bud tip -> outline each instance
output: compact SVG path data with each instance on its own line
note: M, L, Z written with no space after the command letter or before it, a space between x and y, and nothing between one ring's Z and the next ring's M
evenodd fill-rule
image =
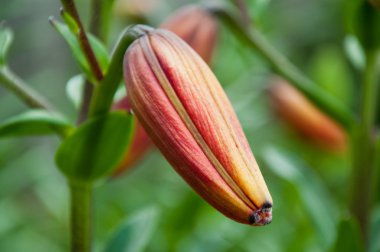
M262 226L271 223L272 219L272 204L268 202L266 203L264 203L261 208L253 212L249 217L249 222L251 225L258 226Z

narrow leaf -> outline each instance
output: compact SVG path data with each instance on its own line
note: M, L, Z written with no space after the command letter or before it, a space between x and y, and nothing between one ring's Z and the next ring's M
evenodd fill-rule
M92 82L95 82L95 79L84 53L76 36L77 34L73 33L73 31L69 29L67 25L60 22L51 18L50 21L53 26L63 37L69 45L74 56L87 78ZM109 62L109 58L107 50L103 44L95 37L90 34L88 34L89 41L93 49L97 59L103 72L105 72L108 66Z
M26 112L9 119L7 121L0 125L0 137L15 137L28 136L45 135L57 133L57 134L64 135L71 130L72 127L69 122L60 116L51 112L43 110L33 110Z
M73 134L63 141L56 154L56 162L59 169L70 179L75 180L89 182L100 178L113 170L122 158L130 142L133 131L133 117L123 112L119 111L94 118L81 125Z
M8 28L3 26L4 25L0 25L0 67L4 65L5 65L6 57L6 55L8 51L13 39L13 35L12 31Z
M136 252L143 251L148 243L157 225L158 216L158 212L156 208L149 208L143 210L131 217L126 220L118 229L113 235L109 241L104 251L105 252Z
M61 15L65 22L68 27L74 35L78 36L79 34L80 29L74 18L66 11L63 8L61 11Z

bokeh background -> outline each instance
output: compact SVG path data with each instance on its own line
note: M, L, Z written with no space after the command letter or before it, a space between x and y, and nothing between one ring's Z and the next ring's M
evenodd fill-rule
M252 227L239 224L226 218L203 201L174 171L154 147L135 168L122 176L99 184L94 191L94 231L95 251L103 251L104 245L121 223L130 222L138 223L131 233L131 244L128 251L177 251L186 252L209 251L334 251L340 227L344 229L350 219L346 205L348 200L350 165L349 153L335 153L321 148L303 139L274 115L270 108L265 90L273 76L266 62L253 52L242 45L231 32L220 24L220 35L216 52L211 65L216 75L225 89L237 113L272 195L274 203L272 224L264 227ZM54 163L54 155L59 143L58 136L14 139L0 139L0 251L67 251L69 247L68 189L64 178L58 171ZM356 94L358 75L354 67L348 60L347 49L350 38L345 35L344 14L346 0L253 0L247 2L254 25L262 31L271 43L327 91L353 108L357 107L353 99ZM0 20L13 29L15 37L8 57L11 68L35 88L48 97L51 102L71 120L75 121L77 110L66 94L66 82L80 71L67 45L60 36L48 23L48 16L59 16L60 1L33 0L0 0ZM115 41L119 32L137 17L155 27L174 10L192 1L158 0L135 1L144 6L142 11L145 16L141 19L138 8L123 10L121 2L114 12L109 50ZM0 122L27 109L13 94L0 87ZM78 6L83 19L88 21L89 0L77 0ZM373 229L379 228L380 211L374 211ZM379 251L379 244L371 243L371 251ZM229 2L217 1L231 7Z

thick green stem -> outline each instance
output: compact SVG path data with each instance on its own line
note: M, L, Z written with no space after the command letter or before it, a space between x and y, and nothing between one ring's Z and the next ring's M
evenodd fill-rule
M286 79L293 85L302 92L318 106L327 113L340 122L343 126L348 127L351 125L354 119L351 112L340 102L322 89L311 80L308 78L282 54L275 49L260 33L257 29L244 29L244 27L228 13L221 9L209 9L218 17L236 34L238 38L248 46L256 51L265 59L266 59L273 69L273 70Z
M377 53L371 51L366 53L366 66L363 75L362 97L361 110L361 119L353 140L353 160L352 183L351 206L352 213L357 217L362 230L364 240L368 242L368 225L374 196L373 192L376 181L375 170L375 144L376 146L374 127L375 122L377 98L379 81L377 74Z
M50 110L52 110L52 106L47 102L43 96L29 86L21 79L17 76L9 69L3 66L0 70L0 84L4 86L11 91L18 97L27 105L32 108L40 108Z
M122 79L123 61L124 55L128 47L140 34L136 30L144 26L133 26L125 29L121 35L114 49L108 69L103 80L96 86L93 97L91 101L90 110L89 115L93 116L108 112L111 107L114 95Z
M92 184L79 183L70 181L69 184L70 188L71 204L71 211L70 215L71 221L71 252L91 252L91 242L92 236L91 232L92 206L91 202L92 200Z

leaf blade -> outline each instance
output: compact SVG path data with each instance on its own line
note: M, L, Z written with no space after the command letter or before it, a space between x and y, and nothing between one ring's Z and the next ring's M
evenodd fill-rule
M51 18L50 22L53 26L61 35L65 39L69 46L77 62L81 68L87 79L91 81L92 83L96 83L96 79L94 75L91 70L84 53L81 48L80 44L77 38L75 33L67 25L56 20ZM89 42L93 50L103 72L105 72L108 66L109 62L109 56L107 50L103 44L94 36L88 33Z
M7 121L0 125L0 138L7 137L37 136L42 135L47 135L57 133L61 135L67 134L72 128L71 124L59 115L43 110L31 110L11 118L7 120Z
M132 117L124 112L119 111L110 113L106 115L97 117L89 120L83 124L61 144L56 154L55 160L58 167L67 177L75 181L91 182L102 177L110 172L114 169L122 158L131 141L131 137L134 129L134 121Z

